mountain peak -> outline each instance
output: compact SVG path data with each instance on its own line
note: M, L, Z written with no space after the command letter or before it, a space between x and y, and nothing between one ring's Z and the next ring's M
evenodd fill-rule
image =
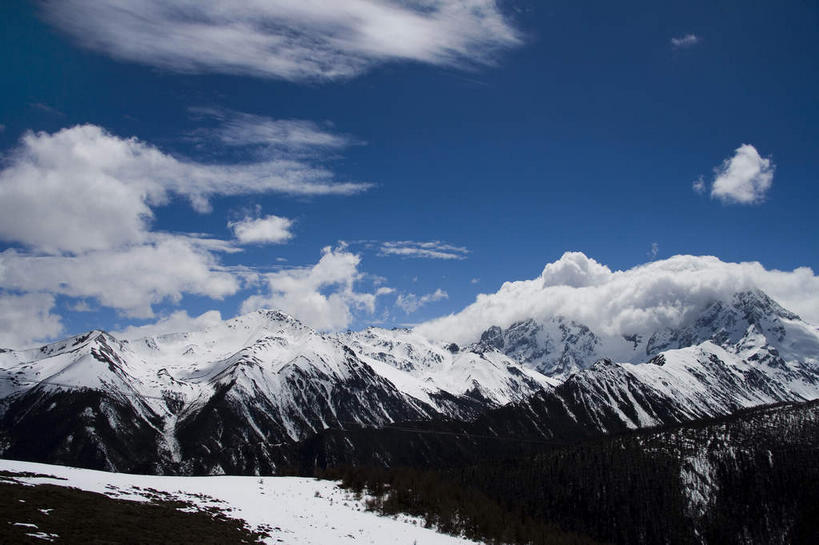
M764 316L774 316L787 319L796 320L801 319L798 315L786 309L780 305L763 291L755 288L750 290L740 291L733 294L732 300L733 306L744 313L748 321L752 323L757 322Z

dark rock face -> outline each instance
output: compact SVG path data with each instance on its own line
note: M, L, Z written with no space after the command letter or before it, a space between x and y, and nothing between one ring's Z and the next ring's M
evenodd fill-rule
M425 419L435 413L432 409L403 395L390 383L373 372L371 368L359 361L352 352L348 352L349 376L341 381L317 370L295 365L286 366L278 372L284 376L284 387L293 396L286 406L273 403L266 393L254 385L248 390L238 385L244 364L240 363L220 377L214 394L203 406L190 409L178 423L177 433L182 449L182 457L194 473L268 474L275 473L281 460L269 452L270 445L286 444L304 439L328 427L341 429L360 424L376 426L395 421Z
M14 400L10 404L0 420L2 457L77 466L110 471L156 473L164 473L168 460L159 450L162 421L148 406L137 401L138 408L116 396L90 389L71 392L53 391L38 388Z

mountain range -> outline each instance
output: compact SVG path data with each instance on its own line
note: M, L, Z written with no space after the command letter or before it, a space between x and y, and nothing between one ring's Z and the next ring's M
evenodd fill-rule
M168 474L275 473L294 462L294 448L330 432L339 432L339 452L353 441L343 433L410 422L442 426L500 438L516 436L545 440L566 440L731 414L740 409L781 402L819 399L819 330L758 290L743 290L712 301L677 327L664 327L615 336L562 316L534 317L503 327L492 325L469 343L435 342L414 329L371 329L333 333L316 331L291 316L275 310L256 311L201 330L126 340L98 330L34 349L0 351L0 457L118 471Z

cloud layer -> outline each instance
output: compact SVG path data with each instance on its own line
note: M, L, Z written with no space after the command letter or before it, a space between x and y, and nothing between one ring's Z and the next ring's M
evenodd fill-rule
M475 341L484 330L493 325L508 326L517 321L530 318L545 319L560 315L587 325L599 334L617 336L653 331L664 326L675 327L696 314L716 299L727 299L737 291L755 288L761 289L785 307L814 323L819 323L819 279L810 268L803 267L790 271L767 270L759 262L727 263L710 256L677 256L622 271L614 271L579 252L567 252L558 261L546 265L541 276L536 279L504 283L497 293L479 295L475 302L461 312L426 323L417 328L420 332L432 338L464 343Z
M128 316L142 318L153 317L153 305L164 301L179 302L185 292L217 299L234 294L240 287L240 278L233 272L221 266L215 253L223 247L221 242L181 236L158 236L154 242L119 249L97 250L77 255L42 255L10 249L0 253L0 285L5 289L63 295L78 298L93 298L103 305L115 309Z
M156 232L152 227L155 209L168 203L175 196L185 197L198 212L208 213L211 199L219 196L276 193L295 195L346 195L364 190L368 184L334 182L332 172L318 165L323 150L346 145L346 137L336 137L307 122L289 121L275 132L276 120L223 111L213 138L230 139L234 146L259 146L252 160L238 163L207 164L176 157L136 138L120 138L95 125L81 125L50 133L25 133L18 146L5 156L0 175L0 240L18 245L0 252L0 299L8 317L27 317L25 323L5 324L3 338L11 346L25 345L36 339L50 338L62 331L60 317L52 314L56 295L93 301L131 318L153 318L155 305L164 302L178 303L186 293L220 300L259 278L252 269L222 266L221 254L242 251L236 244L281 243L291 238L292 220L276 216L251 217L229 224L237 240L224 241L197 234Z
M47 0L43 6L42 15L84 46L121 59L188 73L215 72L277 78L294 81L345 78L357 75L378 64L394 61L412 61L445 66L459 66L491 63L499 51L520 44L520 36L503 15L494 0L349 0L328 2L319 0L268 0L262 3L233 0L188 2L183 0Z
M331 172L308 163L280 158L248 163L213 165L181 160L135 138L120 138L95 125L81 125L51 133L25 133L19 146L7 159L7 166L0 173L0 239L16 242L50 252L76 252L105 249L125 244L145 242L153 207L165 204L172 193L186 197L198 211L209 211L209 198L219 195L235 195L277 192L294 195L347 195L365 190L370 185L357 183L335 183Z

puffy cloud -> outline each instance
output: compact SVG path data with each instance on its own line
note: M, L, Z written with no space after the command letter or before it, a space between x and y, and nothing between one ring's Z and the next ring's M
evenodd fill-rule
M33 294L13 295L0 293L0 347L11 348L25 348L30 346L36 341L52 338L63 332L63 328L60 317L51 313L55 303L54 297L47 294Z
M19 146L7 159L6 166L0 173L0 238L28 245L50 253L97 250L146 241L149 222L153 216L152 207L164 204L171 193L187 196L199 211L208 211L210 196L275 192L298 195L349 194L367 189L367 184L334 183L331 171L299 161L276 159L252 163L210 165L178 159L134 138L120 138L95 125L82 125L61 130L55 133L26 133Z
M700 194L704 194L706 191L706 184L704 178L700 175L692 184L692 188L695 193Z
M325 330L339 329L349 326L353 319L353 312L358 310L370 313L374 312L376 296L385 291L373 293L357 292L354 285L364 277L363 273L359 272L360 257L348 251L343 247L334 249L327 247L322 250L322 256L316 264L310 267L292 268L264 275L263 280L267 285L269 295L254 295L244 301L241 308L242 312L249 312L261 308L269 308L281 310L294 316L314 328Z
M380 244L379 251L379 255L384 256L398 256L408 258L414 258L456 260L465 259L469 252L468 248L453 245L439 241L387 241Z
M221 312L214 310L208 311L196 316L191 316L184 310L179 310L152 323L139 326L130 326L121 331L113 332L115 336L122 339L131 340L152 336L200 330L217 325L222 321Z
M767 270L758 262L726 263L715 257L679 255L622 271L613 271L580 253L570 252L557 261L546 266L542 275L535 279L505 283L496 294L480 294L475 301L461 312L420 325L417 330L432 338L442 338L464 343L473 341L487 328L493 325L508 326L517 321L529 318L544 319L560 315L586 324L599 334L616 336L653 331L664 326L678 326L715 300L729 298L734 292L756 288L761 289L784 306L812 322L819 322L819 279L810 268L801 267L791 271Z
M426 294L420 297L413 293L405 294L399 294L396 300L395 305L403 310L407 314L413 313L423 306L429 303L446 299L448 298L448 294L439 288L434 292Z
M770 159L761 157L754 146L748 144L744 144L737 148L733 157L725 160L721 166L715 169L716 176L711 189L711 197L716 198L727 204L758 204L764 201L766 195L772 184L774 172L774 166Z
M153 316L153 305L166 300L178 302L185 292L219 299L237 292L241 282L233 271L220 266L214 252L224 248L222 242L178 236L156 236L153 242L121 249L99 250L73 256L31 254L10 249L0 253L0 286L19 291L58 294L79 298L93 298L103 305L117 310L129 316L146 318Z
M228 224L237 240L241 244L278 244L286 242L294 236L290 230L294 222L287 218L270 215L265 217L256 219L247 217L240 221L232 222Z
M120 138L95 125L76 126L53 133L25 133L18 147L7 155L0 171L0 240L22 244L26 249L8 249L0 254L0 288L45 297L57 294L92 300L132 317L153 317L153 305L165 301L178 302L187 293L219 299L237 292L243 280L254 278L252 271L221 266L219 253L240 251L231 243L193 235L152 232L153 209L168 202L173 194L187 197L198 211L207 212L211 196L276 192L300 195L347 194L366 189L367 184L335 183L331 172L308 161L285 158L289 149L318 150L337 145L330 134L294 121L265 153L268 158L250 163L204 164L175 157L135 138ZM246 218L230 225L240 243L283 242L291 237L291 219L269 216L256 219ZM233 111L219 119L224 126L238 118L245 128L255 123L268 123L264 118L245 119ZM263 140L259 136L245 139L245 146Z
M144 241L148 221L153 217L151 206L161 204L167 200L167 192L162 183L151 175L170 159L157 150L132 139L120 139L95 126L85 125L62 130L56 133L27 133L22 138L20 147L7 158L6 166L0 173L0 238L25 244L49 252L94 250Z
M546 265L541 275L541 280L544 287L559 286L582 287L602 283L609 279L612 273L609 268L587 257L582 252L566 252L560 260Z
M346 0L340 3L317 0L271 0L260 2L202 0L195 2L180 0L47 0L41 12L45 18L66 32L82 45L118 58L183 72L216 72L286 79L293 81L352 77L380 63L392 61L412 61L449 66L471 65L491 62L498 51L521 43L519 34L504 17L494 0Z

